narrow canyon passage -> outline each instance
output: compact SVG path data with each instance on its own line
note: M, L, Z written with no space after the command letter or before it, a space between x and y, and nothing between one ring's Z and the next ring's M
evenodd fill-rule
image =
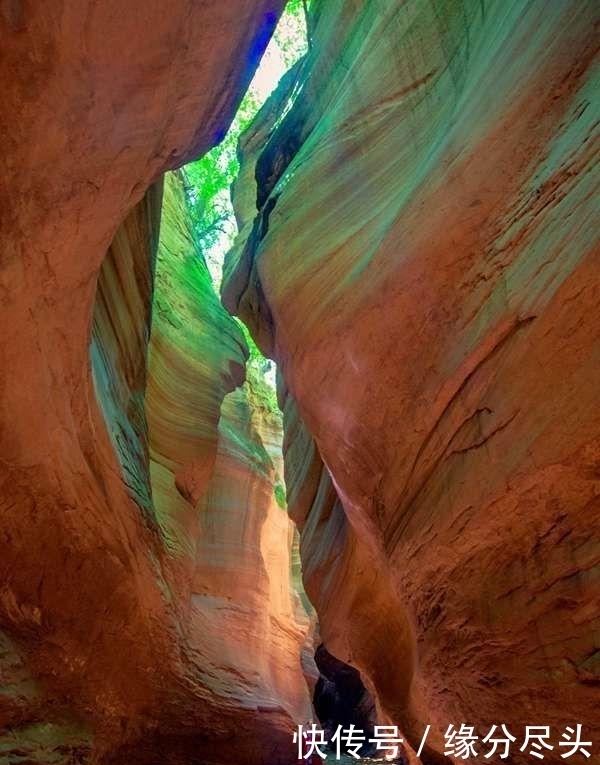
M381 762L385 756L403 765L446 765L479 760L517 765L600 762L600 179L600 9L596 0L254 0L9 1L0 4L0 137L0 765L291 765L295 762ZM293 738L310 723L329 744L326 759ZM365 742L352 757L351 730L364 732Z

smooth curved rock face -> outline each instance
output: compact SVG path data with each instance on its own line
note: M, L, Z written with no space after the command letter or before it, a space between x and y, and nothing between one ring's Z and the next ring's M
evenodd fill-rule
M137 503L150 518L154 518L148 461L148 437L144 404L146 388L147 356L154 288L154 271L160 225L163 179L149 188L144 198L127 217L116 233L100 270L95 301L90 352L95 390L114 449L118 457L126 486Z
M236 245L224 295L278 362L285 378L286 470L292 515L303 528L301 545L306 589L318 611L323 641L333 654L356 665L374 683L382 709L418 744L426 723L432 723L431 749L442 751L447 724L471 724L482 737L493 724L505 723L522 740L525 725L551 725L555 745L568 725L581 721L591 740L600 741L597 713L600 545L599 539L600 395L598 193L598 8L595 2L317 3L313 42L296 102L263 147L246 153L256 169L259 215L249 237ZM514 763L527 762L527 755L516 751ZM545 758L561 762L558 747ZM433 750L423 760L438 761Z
M277 467L268 452L281 459L281 420L261 404L261 392L250 379L242 387L247 350L240 328L219 303L206 266L192 236L181 177L167 173L157 262L146 399L154 506L172 579L168 582L179 613L179 636L172 639L187 656L179 671L194 690L175 717L160 725L172 724L174 737L183 721L209 739L211 729L216 727L223 762L242 755L248 762L286 762L293 754L292 731L295 721L310 717L310 699L300 660L309 620L300 610L290 576L294 526L276 500ZM236 736L236 748L227 744L226 735Z
M61 763L90 755L101 762L215 762L226 760L269 764L290 758L293 717L305 715L307 698L300 669L288 679L293 651L303 643L302 628L293 617L288 577L265 563L259 578L265 608L250 630L250 616L230 625L246 625L254 647L264 637L259 669L248 679L215 662L214 611L194 607L196 552L202 549L198 520L199 504L228 448L219 436L221 399L242 380L242 340L231 322L225 330L230 344L203 365L185 363L187 328L179 332L179 343L167 353L158 333L151 351L147 407L149 434L142 410L156 240L157 189L143 195L159 174L212 146L227 127L283 4L277 0L219 3L108 2L101 3L5 3L0 10L4 106L0 120L4 149L1 160L0 351L0 605L2 681L0 756L16 745L31 761ZM284 544L275 556L263 532L265 518L273 512L266 458L260 470L230 467L242 482L234 499L240 511L247 496L257 500L251 526L260 539L249 546L251 563L271 557L279 566L291 550ZM183 315L193 298L171 295L165 321L171 321L183 304ZM231 432L254 433L245 420L226 420ZM163 404L178 406L186 383L186 411L160 412ZM194 331L220 336L207 317ZM161 361L171 362L168 386L162 387ZM225 318L214 297L209 312ZM269 663L268 652L277 646L280 658ZM249 592L237 581L236 597ZM205 644L196 630L207 627ZM173 282L183 277L174 264Z

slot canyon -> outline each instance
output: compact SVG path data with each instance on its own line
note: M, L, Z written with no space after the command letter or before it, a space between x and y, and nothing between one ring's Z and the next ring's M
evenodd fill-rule
M455 765L464 761L600 765L600 9L598 0L295 0L127 0L0 0L0 737L0 765L289 765L302 760L299 726L397 729L401 742L393 760L404 765ZM193 211L205 204L191 167L223 143L276 28L293 3L304 25L304 47L231 144L236 170L231 191L235 228L216 284ZM375 744L355 757L328 749L326 762L386 761ZM492 726L505 727L516 740L490 757ZM449 727L471 731L475 750L464 758ZM530 726L548 727L546 742L526 745ZM568 753L576 731L586 745Z

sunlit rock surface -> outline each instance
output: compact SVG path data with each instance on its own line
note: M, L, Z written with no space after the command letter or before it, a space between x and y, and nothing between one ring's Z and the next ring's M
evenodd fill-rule
M380 719L398 723L416 747L426 724L433 725L423 762L438 763L447 724L473 724L480 736L501 722L520 737L526 724L552 725L555 745L564 725L581 722L597 749L599 508L598 187L598 14L594 0L315 2L311 54L284 82L241 149L246 161L236 193L243 232L229 267L225 301L247 318L260 344L281 362L290 515L300 527L305 586L320 616L320 634L331 653L357 666L376 696ZM280 469L273 457L276 423L256 405L259 392L243 382L242 335L218 305L178 215L184 194L172 175L167 182L163 238L155 271L161 174L212 146L224 134L282 2L31 2L1 3L2 91L0 185L0 762L63 765L82 763L283 765L293 758L292 722L307 718L310 637L288 574L294 535L272 489ZM512 751L515 765L531 759ZM561 762L558 747L545 761Z
M300 660L309 620L299 607L291 576L293 526L284 510L278 506L274 491L278 479L277 467L267 450L281 462L281 423L279 415L269 410L257 381L243 384L246 347L241 330L217 300L207 268L193 240L186 210L182 177L169 173L166 178L156 276L146 404L154 506L175 578L174 588L182 610L181 628L190 664L182 667L188 680L199 686L192 701L213 710L190 709L176 721L194 713L199 719L196 728L209 738L214 726L236 736L237 744L247 738L243 756L253 762L285 762L291 751L291 731L295 721L310 717L309 695ZM224 761L238 753L222 741Z
M306 716L305 681L298 662L304 627L298 621L289 582L290 526L273 499L273 470L242 402L226 405L219 424L220 400L243 380L244 345L233 323L211 328L211 318L187 310L193 299L184 291L165 300L169 279L186 288L185 271L157 274L158 327L146 365L161 189L146 190L163 172L208 149L224 134L282 6L278 0L253 3L131 2L83 2L74 4L5 2L0 9L3 90L1 179L0 350L0 761L61 764L92 761L106 763L277 763L289 760L294 718ZM218 494L212 483L231 469L233 487L221 503L249 535L245 561L222 529L206 530L213 508L205 493ZM216 562L214 571L252 572L252 581L230 580L230 594L214 579L210 608L197 605L207 592L196 584L197 555L213 545L233 557ZM224 342L216 355L200 360L190 349L190 327L176 325L178 321L197 321L195 350L201 349L203 333ZM274 512L285 536L276 552L263 525ZM244 470L236 463L250 443L261 455ZM219 618L227 621L233 636L217 635ZM212 315L227 318L213 294ZM245 610L244 597L252 602L254 620ZM166 349L175 332L179 342Z
M321 634L328 649L370 678L382 709L417 746L427 723L433 725L423 762L440 762L447 725L468 723L483 737L493 724L504 724L523 741L524 725L551 725L555 750L544 753L548 762L562 762L557 744L566 726L580 722L598 748L599 613L600 415L598 137L598 4L590 0L563 2L316 2L312 48L300 74L301 87L292 108L270 133L257 123L262 142L247 134L241 146L260 212L233 249L223 301L242 315L261 345L278 360L285 382L282 392L286 422L286 469L291 513L302 529L301 551L306 589L319 613ZM516 749L511 761L525 764L530 756ZM247 200L252 192L237 188L238 199Z

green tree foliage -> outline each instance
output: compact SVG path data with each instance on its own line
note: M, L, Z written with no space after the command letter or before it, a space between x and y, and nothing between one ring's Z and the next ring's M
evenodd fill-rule
M230 188L239 171L237 148L239 137L247 128L282 76L307 50L306 16L307 0L289 0L254 78L241 104L229 130L222 142L200 159L187 165L184 169L186 195L189 212L199 247L204 256L216 289L220 288L222 265L225 254L232 244L237 231L230 195ZM263 357L244 325L240 321L250 352L250 357L247 366L247 379L262 407L273 413L279 412L273 384L273 363Z
M236 232L236 226L230 196L230 187L239 171L239 165L237 157L237 145L240 134L248 127L260 106L255 94L249 90L240 106L229 131L222 142L197 161L190 163L185 167L186 189L188 205L198 243L206 259L214 281L218 290L224 254L231 245Z
M307 50L305 11L305 0L289 0L257 72L223 141L200 159L187 165L185 169L187 199L197 239L218 289L224 254L231 245L236 232L235 220L231 204L229 189L239 170L237 147L239 136L248 127L269 94L264 84L275 77L271 85L271 91L276 85L278 80Z

